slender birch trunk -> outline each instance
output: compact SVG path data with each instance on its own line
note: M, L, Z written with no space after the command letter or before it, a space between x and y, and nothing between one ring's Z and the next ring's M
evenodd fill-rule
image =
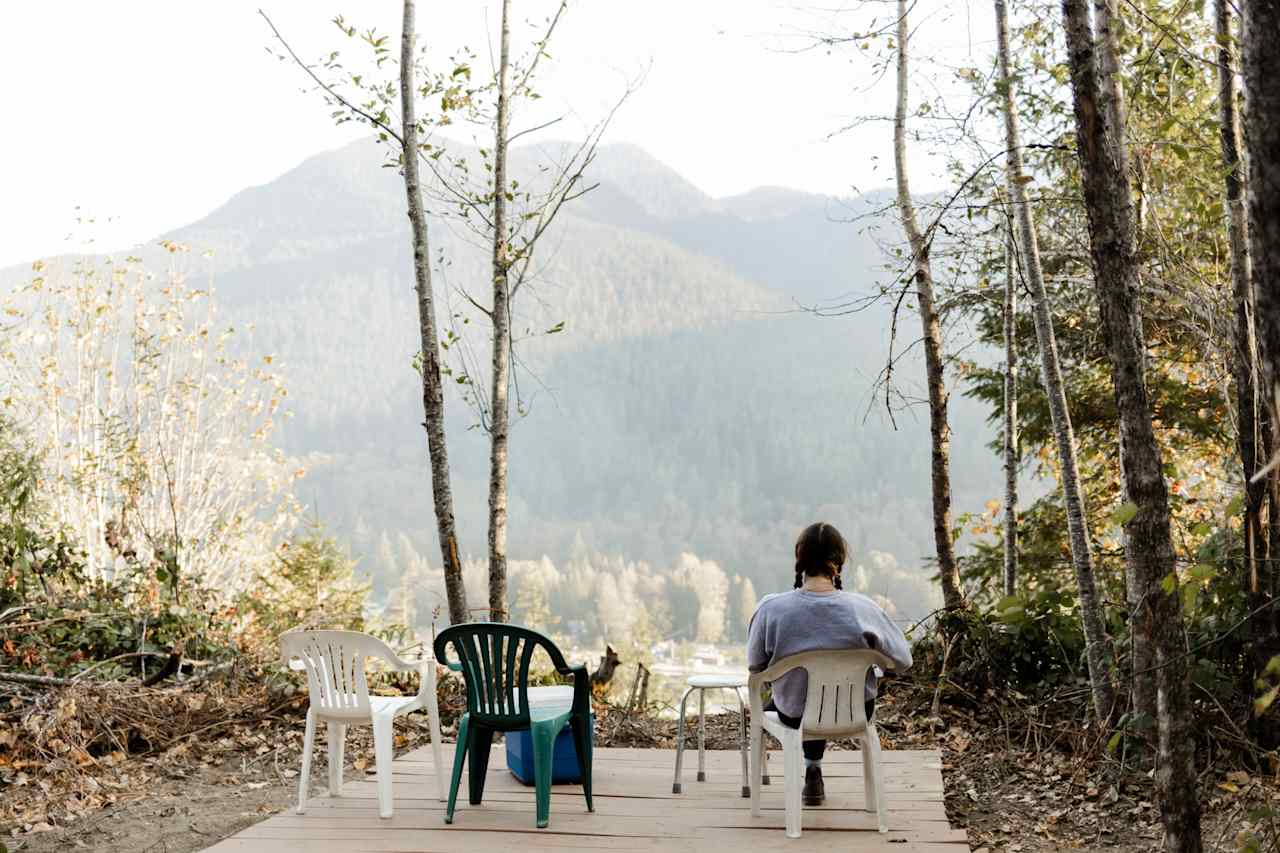
M1258 346L1255 323L1256 300L1253 289L1245 190L1246 177L1241 156L1242 136L1235 81L1235 55L1231 22L1232 14L1226 0L1215 0L1215 22L1219 87L1220 139L1224 170L1230 261L1236 322L1233 361L1237 414L1237 441L1245 484L1242 531L1245 586L1249 591L1253 608L1264 602L1270 591L1270 573L1265 558L1267 549L1262 527L1262 513L1267 484L1251 481L1259 466L1259 455L1265 445L1261 433L1264 425L1259 410Z
M1160 449L1155 436L1144 369L1144 346L1139 319L1140 270L1136 253L1134 207L1128 176L1128 156L1123 141L1123 105L1113 102L1114 81L1106 79L1105 53L1114 49L1113 43L1099 49L1084 0L1063 0L1062 7L1071 79L1082 187L1089 228L1091 259L1104 339L1109 353L1120 431L1120 448L1126 496L1137 509L1127 526L1126 557L1140 586L1156 653L1157 713L1159 753L1157 776L1166 850L1198 853L1202 848L1195 756L1195 740L1184 651L1181 611L1177 596L1164 592L1161 581L1175 572L1167 492ZM1100 34L1105 42L1115 39L1113 28Z
M414 57L415 49L414 0L404 0L401 60L401 102L402 112L403 170L412 235L415 278L421 343L421 366L424 420L432 472L432 487L437 528L442 554L450 622L456 624L468 621L466 594L457 544L444 425L444 404L431 277L427 224L420 193L417 130L415 111Z
M897 45L897 99L894 123L894 156L898 208L912 254L913 277L916 287L922 323L930 413L932 506L935 547L945 606L949 609L962 608L964 601L952 536L951 491L949 469L950 432L947 413L948 397L943 374L941 324L935 308L929 247L920 229L910 192L906 158L906 125L908 90L908 30L906 0L898 0Z
M1041 378L1047 397L1061 471L1061 481L1072 560L1079 595L1095 713L1103 724L1112 719L1117 710L1112 668L1114 654L1110 639L1106 634L1101 602L1097 593L1085 505L1078 472L1076 445L1061 371L1055 334L1040 255L1033 209L1027 197L1022 145L1016 103L1016 86L1011 69L1006 0L995 0L999 66L1006 137L1008 190L1017 219L1026 279L1032 295L1032 306L1040 358Z
M1005 262L1006 274L1003 313L1003 329L1005 346L1004 399L1004 458L1005 480L1004 555L1004 591L1006 596L1014 595L1017 590L1018 560L1018 505L1017 482L1018 460L1018 432L1016 387L1018 367L1018 353L1016 339L1017 292L1014 271L1017 250L1012 231L1012 223L1007 223L1005 229Z
M493 282L492 325L492 383L490 413L491 450L489 496L489 600L490 620L498 622L505 621L507 614L507 556L506 552L508 491L507 479L509 418L508 399L511 352L510 297L508 285L509 257L507 191L507 159L509 116L509 17L511 0L502 1L497 113L495 122L492 273Z

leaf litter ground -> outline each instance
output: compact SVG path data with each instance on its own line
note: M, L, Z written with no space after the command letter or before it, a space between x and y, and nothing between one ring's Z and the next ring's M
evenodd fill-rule
M137 853L180 853L199 850L295 803L305 696L273 697L262 686L146 689L124 684L94 684L54 690L14 690L0 701L0 843L12 853L85 849ZM951 824L966 829L973 850L1037 853L1064 849L1138 851L1158 849L1162 839L1153 783L1149 775L1095 744L1086 726L1054 715L1068 704L1049 700L1037 704L1015 693L965 709L942 704L932 717L931 688L900 682L881 699L876 716L886 748L941 748L946 804ZM1205 845L1208 850L1277 850L1273 810L1280 811L1276 761L1264 777L1241 770L1206 771L1202 792L1205 809ZM604 702L597 704L597 743L602 746L673 748L676 722L665 715L630 713ZM372 744L368 728L353 727L349 732L347 777L373 772ZM720 714L708 717L707 736L710 748L737 749L738 715ZM424 718L396 721L397 753L429 743ZM446 679L442 707L446 739L451 737L462 702L455 680ZM322 792L325 773L324 726L319 728L312 792Z

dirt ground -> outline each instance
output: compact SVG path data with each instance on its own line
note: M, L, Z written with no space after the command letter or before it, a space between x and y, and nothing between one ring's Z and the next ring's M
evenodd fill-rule
M1008 730L960 712L944 711L944 720L929 720L912 699L883 698L876 715L887 748L943 748L947 811L953 825L967 829L972 850L1036 853L1064 850L1151 851L1159 848L1162 840L1152 781L1144 772L1116 773L1062 751L1059 737L1011 743ZM1 829L0 842L11 853L47 853L77 849L135 853L185 853L199 850L295 803L302 726L293 720L268 720L194 748L186 763L171 755L126 760L115 768L117 783L104 782L96 793L102 805L78 809L73 797L51 798L41 814L31 805L16 825ZM1238 770L1219 777L1207 775L1204 784L1206 850L1247 851L1251 835L1261 840L1256 850L1278 850L1268 806L1280 812L1280 788L1272 775L1264 780ZM602 707L597 713L597 742L602 745L668 748L674 745L674 721L649 717L629 717ZM352 729L346 752L348 778L373 770L372 746L366 730ZM714 748L737 748L737 715L709 717L708 745ZM397 727L398 752L426 743L425 723L413 721ZM321 792L327 775L322 727L312 775L313 792Z

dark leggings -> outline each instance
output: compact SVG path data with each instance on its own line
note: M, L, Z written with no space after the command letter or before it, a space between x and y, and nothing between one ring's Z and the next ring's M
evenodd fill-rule
M826 745L826 740L822 739L803 741L802 746L804 758L813 761L821 761ZM778 710L772 699L762 709L767 712L771 711L776 713L781 723L788 728L799 729L803 718L789 716ZM872 721L875 705L875 698L865 701L865 714L868 721Z

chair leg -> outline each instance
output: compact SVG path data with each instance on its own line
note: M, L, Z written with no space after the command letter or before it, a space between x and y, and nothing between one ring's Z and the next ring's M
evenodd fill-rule
M760 817L760 801L763 767L763 733L761 721L753 718L751 722L750 737L751 779L750 791L751 805L751 813L753 817Z
M434 764L436 776L438 797L441 802L446 800L445 770L443 760L443 748L437 695L434 688L428 693L427 706Z
M786 823L786 837L791 838L801 838L802 810L802 790L804 779L804 769L801 734L798 730L794 732L788 731L783 743L784 763L784 776Z
M554 756L554 744L559 727L545 722L533 722L530 731L533 749L536 803L536 824L539 829L546 828L549 822L549 814Z
M740 690L735 688L734 692L738 699L740 707L740 724L739 741L741 756L743 778L742 795L745 798L750 796L749 767L747 745L747 722L746 707Z
M329 722L327 726L328 750L329 797L340 797L342 793L343 779L345 734L347 726L341 723Z
M876 798L878 829L879 833L888 833L888 807L883 781L883 769L881 759L881 750L878 733L873 725L868 725L866 733L867 752L872 764L872 769Z
M681 698L678 722L675 769L672 790L674 794L682 793L681 773L684 748L687 699L694 689L688 687Z
M705 754L705 701L706 689L699 689L699 696L698 750L698 764L697 781L702 782L706 781Z
M306 719L301 771L300 772L298 802L296 813L301 814L305 813L307 800L316 722L316 716L314 710L309 709Z
M373 735L375 750L375 763L380 817L385 819L392 817L394 808L393 789L394 732L392 715L373 717Z
M469 735L469 714L463 714L459 719L456 742L455 755L451 776L451 782L446 806L445 823L451 825L453 821L457 794L459 789L463 766L468 751Z
M469 784L470 804L479 805L482 801L494 732L489 728L472 724L471 729L468 764L469 768Z
M874 813L877 809L877 794L874 776L874 760L871 753L870 738L865 731L859 738L859 742L863 769L866 811Z
M590 812L594 811L592 795L592 731L589 717L575 716L570 721L587 807Z

